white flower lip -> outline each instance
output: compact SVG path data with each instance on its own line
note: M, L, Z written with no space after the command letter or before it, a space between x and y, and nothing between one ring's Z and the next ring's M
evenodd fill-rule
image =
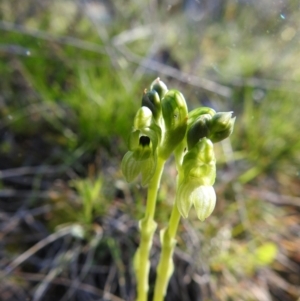
M194 206L198 217L201 221L203 221L210 216L214 209L216 204L216 194L213 186L195 185L195 183L185 183L180 186L176 200L176 204L180 213L184 218L188 217L189 210Z
M213 211L215 207L216 201L216 196L214 188L211 186L199 186L191 193L190 197L195 208L197 213L198 218L202 221L203 221L208 217L210 216Z

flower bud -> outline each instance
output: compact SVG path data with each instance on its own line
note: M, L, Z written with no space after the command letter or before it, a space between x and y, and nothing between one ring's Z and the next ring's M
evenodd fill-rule
M187 125L188 115L187 110L187 106L185 100L183 96L179 91L175 90L169 90L162 100L161 102L162 106L162 111L164 122L164 134L159 155L163 158L167 159L175 148L182 140L185 136Z
M188 128L187 135L187 143L188 149L190 149L201 139L209 136L209 132L208 121L212 118L210 114L204 114L197 118Z
M161 78L158 78L154 80L150 86L150 90L153 90L157 92L161 100L164 97L168 90L167 86L159 79Z
M225 139L226 138L230 136L233 130L235 121L235 116L233 119L232 117L232 113L234 112L220 112L216 114L215 114L209 122L209 129L210 133L208 137L215 143Z
M153 116L152 112L148 107L144 106L142 106L137 112L134 119L134 128L137 129L145 128L150 126L152 122L152 116Z
M216 111L211 108L207 107L199 107L189 112L188 117L188 126L191 126L199 117L203 115L207 115L214 116L216 113Z
M208 107L201 107L193 110L188 114L188 120L187 139L187 143L188 149L190 149L201 139L205 137L208 137L209 133L208 122L216 113L214 110Z
M194 110L189 113L189 117L187 135L187 144L189 149L193 147L201 138L206 137L210 139L214 143L218 142L228 137L232 133L234 125L235 119L236 118L232 118L232 112L226 112L216 113L213 109L207 108L199 108Z
M160 119L162 114L161 104L159 94L154 90L152 90L148 92L145 91L142 99L142 106L148 107L152 112L153 116L153 117L158 124L160 123Z

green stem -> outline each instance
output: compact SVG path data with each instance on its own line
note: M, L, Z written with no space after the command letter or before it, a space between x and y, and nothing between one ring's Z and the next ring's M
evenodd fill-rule
M147 297L149 288L148 279L150 268L149 254L151 249L153 236L156 229L157 225L154 220L154 216L156 204L157 194L159 188L161 177L165 162L165 160L158 158L156 170L154 175L149 185L148 190L146 209L144 218L140 222L140 228L141 238L140 245L135 255L134 262L134 266L136 275L137 285L137 301L147 301Z
M174 269L173 259L172 258L176 243L176 239L175 238L178 226L180 219L180 214L175 203L172 210L171 218L170 216L169 226L161 231L161 237L162 249L159 263L157 269L157 276L155 286L154 297L153 301L163 301L164 297L166 293L168 284L171 277L173 273Z
M146 208L146 212L145 216L151 217L153 219L155 211L156 204L157 194L160 184L161 177L165 162L165 160L159 157L158 157L156 170L154 175L149 184L148 188L147 201Z

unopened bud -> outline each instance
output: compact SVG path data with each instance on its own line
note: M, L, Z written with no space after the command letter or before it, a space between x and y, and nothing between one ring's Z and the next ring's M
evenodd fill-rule
M145 91L142 100L142 106L148 107L152 112L154 118L157 123L159 123L159 119L160 119L162 114L161 103L159 95L155 90L152 90L148 92Z
M188 149L189 149L193 148L196 143L201 139L209 136L209 132L208 121L212 118L211 115L207 114L203 114L195 120L193 124L190 125L187 132L187 143Z
M189 117L187 135L187 144L189 149L193 147L199 140L205 137L209 139L214 143L218 142L226 138L231 135L234 126L235 118L232 118L232 112L224 112L216 113L213 109L207 108L199 108L194 110L189 113Z
M203 115L208 115L213 116L217 113L216 112L214 109L207 107L199 107L189 112L188 117L188 124L189 126L193 124L199 117Z
M215 114L209 122L209 132L210 132L208 137L215 143L225 139L226 138L230 136L233 130L235 121L235 116L233 119L232 117L232 113L234 112L220 112L216 114Z
M161 102L162 106L162 111L164 122L164 135L160 151L160 157L167 159L176 147L183 139L186 133L188 116L187 110L187 106L185 100L183 96L179 91L175 90L169 90L162 100Z
M142 106L137 112L134 119L134 128L137 129L145 128L150 126L152 122L152 117L153 115L151 111L148 107L144 106Z
M155 90L158 94L161 100L164 97L168 90L167 86L159 79L161 78L158 78L154 80L150 86L150 90Z

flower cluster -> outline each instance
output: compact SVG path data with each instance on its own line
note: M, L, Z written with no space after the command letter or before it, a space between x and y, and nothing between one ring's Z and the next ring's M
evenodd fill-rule
M141 107L136 114L132 131L129 138L129 150L125 155L122 162L122 171L127 181L131 182L141 173L142 185L148 185L154 174L158 158L166 161L174 151L178 172L178 178L176 200L176 205L182 217L187 217L191 206L195 207L199 219L203 220L211 214L215 206L216 196L213 186L216 175L216 162L214 153L213 144L226 138L232 133L235 120L232 116L232 112L215 112L212 108L202 107L198 108L188 113L186 103L182 94L176 90L168 90L165 84L158 78L151 85L149 91L144 91Z
M180 213L183 217L187 217L190 209L194 204L198 218L202 221L211 215L216 203L216 195L213 186L216 175L216 161L214 153L213 144L222 140L231 135L236 117L232 118L232 112L222 112L216 113L213 109L205 107L201 107L190 112L188 116L188 126L186 136L186 140L187 152L184 157L178 176L178 188L176 196L176 204Z
M136 178L140 173L142 177L142 185L147 185L153 176L155 171L157 159L158 156L165 160L170 156L174 149L183 139L185 135L187 127L188 113L186 103L184 97L179 91L173 90L168 90L166 86L160 79L156 79L152 84L149 92L145 91L142 100L142 105L136 114L134 121L134 126L129 138L129 150L125 155L122 161L122 171L127 181L130 182Z

